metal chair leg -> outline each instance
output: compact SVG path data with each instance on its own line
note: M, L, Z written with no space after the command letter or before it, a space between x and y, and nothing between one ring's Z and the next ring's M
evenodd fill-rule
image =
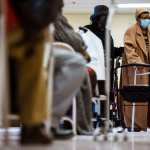
M134 128L135 118L135 103L136 102L132 103L132 118L131 127L131 131L134 132Z
M77 107L76 98L74 96L73 101L73 110L72 114L73 122L73 129L74 135L77 135Z
M5 31L6 25L5 27L6 12L5 14L6 8L6 4L4 0L0 0L0 7L1 12L0 17L0 61L0 76L1 78L0 87L4 87L0 89L0 102L1 106L0 107L1 114L0 119L1 117L0 122L1 126L4 127L5 130L4 135L4 143L7 144L8 144L8 139L9 139L8 135L9 119L8 121L9 107L9 89L8 66L8 61L7 63L8 58L8 54L6 50Z

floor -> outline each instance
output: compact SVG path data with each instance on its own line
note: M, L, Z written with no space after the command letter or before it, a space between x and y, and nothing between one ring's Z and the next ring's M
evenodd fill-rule
M36 145L38 146L27 147L23 147L18 144L18 136L19 130L17 129L13 129L11 132L10 140L8 144L9 145L3 145L5 144L1 142L0 145L0 150L150 150L150 132L131 133L121 134L109 134L108 137L108 141L103 141L104 136L99 136L96 140L96 142L92 136L77 136L73 138L70 140L59 141L55 141L50 145L44 146ZM4 132L5 131L0 130L1 140L2 142L2 136ZM126 141L123 140L126 139Z

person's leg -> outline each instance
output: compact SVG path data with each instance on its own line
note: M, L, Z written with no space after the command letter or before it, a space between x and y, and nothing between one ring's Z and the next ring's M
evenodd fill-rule
M54 90L53 109L53 117L52 126L57 127L58 127L61 117L63 117L71 105L72 103L73 96L75 96L75 95L79 89L81 84L82 84L85 74L86 69L85 66L85 61L81 55L76 53L76 54L73 53L68 51L62 50L54 50L55 62L54 82Z
M92 135L93 130L92 127L92 120L91 122L92 116L92 93L90 84L90 80L88 76L88 75L87 73L84 79L84 81L80 89L80 90L77 95L77 109L78 107L77 112L77 128L78 134L87 135Z
M99 80L98 83L99 94L101 95L105 95L105 81L103 80ZM105 101L101 101L101 109L100 107L101 111L101 117L105 117L106 113L105 115L106 105L105 107L106 102Z
M87 68L87 69L90 79L91 86L92 94L93 97L97 96L96 93L97 95L96 91L97 77L95 72L92 68L88 67Z

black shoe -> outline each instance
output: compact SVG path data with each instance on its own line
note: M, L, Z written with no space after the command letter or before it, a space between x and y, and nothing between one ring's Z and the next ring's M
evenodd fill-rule
M59 127L56 128L54 127L51 128L51 131L54 137L54 138L58 139L62 139L60 140L65 139L69 139L73 137L74 135L72 125L72 123L70 119L66 117L64 117L61 121Z
M77 135L88 136L93 136L94 135L94 131L86 131L80 130L82 131L77 131Z
M61 140L65 139L69 139L73 137L74 136L73 131L74 130L71 130L67 129L69 130L63 129L59 129L61 128L57 129L53 127L51 129L52 136L53 134L54 139L60 139Z
M50 144L52 141L52 139L46 132L45 126L42 124L38 125L32 126L31 127L25 126L22 127L21 132L21 138L20 143L24 145L28 145L43 144Z
M134 128L134 132L138 132L143 131L139 128ZM128 132L132 132L132 130L129 126L128 131Z
M73 130L73 126L72 128L73 124L72 126L72 120L71 119L67 117L63 117L60 124L60 128L66 130Z

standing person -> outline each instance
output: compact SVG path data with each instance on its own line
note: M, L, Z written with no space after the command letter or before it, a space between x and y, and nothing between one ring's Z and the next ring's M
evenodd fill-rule
M90 18L91 22L91 24L85 26L85 32L87 28L89 30L93 33L101 40L104 52L104 57L106 54L105 39L106 39L105 35L106 29L106 23L109 12L109 8L107 6L103 5L96 5L94 9L94 13L92 14ZM117 56L121 56L122 52L123 52L123 48L118 48L114 47L114 44L113 39L110 33L111 42L110 40L111 46L111 74L110 72L111 78L111 91L113 87L113 76L114 64L114 60ZM100 80L102 81L98 81L100 90L100 93L104 94L104 80ZM99 47L99 53L101 52ZM93 51L92 49L89 51Z
M106 23L109 12L109 8L107 6L103 5L96 5L94 9L94 13L90 16L91 24L79 28L80 30L80 32L88 48L87 50L89 53L91 57L91 62L89 63L89 67L90 67L96 72L98 84L99 92L100 95L105 95L105 65L106 49L105 44L106 36L105 38L106 28ZM110 53L111 58L110 62L111 66L109 67L111 68L110 75L111 82L110 85L110 102L113 103L114 101L113 83L114 77L113 73L114 71L114 59L122 54L123 50L123 48L118 48L114 47L114 43L111 34L110 33L110 38L111 50L110 48L111 55ZM105 111L105 107L102 106L101 109L101 114L104 118L105 115L104 113Z
M124 41L125 48L123 56L123 64L130 64L134 63L143 64L149 64L150 62L150 13L147 9L141 8L143 9L137 9L135 14L136 18L136 23L129 28L126 32L125 34ZM149 125L148 122L149 121L148 104L146 103L136 103L135 118L135 130L146 130L147 126ZM124 123L126 127L130 128L131 126L131 110L132 106L131 103L125 102L122 101L122 110ZM122 74L122 85L126 85L133 84L133 79L131 75L131 74L135 74L133 68L126 68L128 69L123 69ZM137 77L137 84L149 84L149 80L148 76L139 76L141 77ZM148 71L147 68L139 68L138 71L143 72L143 73Z

